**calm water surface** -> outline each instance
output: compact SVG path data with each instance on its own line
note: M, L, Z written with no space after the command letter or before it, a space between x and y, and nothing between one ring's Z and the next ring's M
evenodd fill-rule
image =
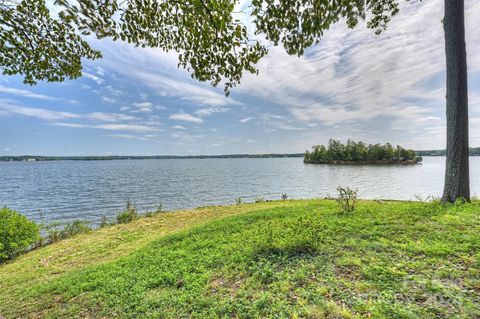
M312 198L335 194L337 185L359 188L359 197L373 199L414 199L415 195L428 196L440 196L443 188L445 157L424 157L424 164L409 166L352 166L330 165L305 165L302 158L245 159L204 159L89 161L17 162L0 162L0 206L8 206L38 221L42 211L46 221L67 221L75 219L86 219L97 223L103 214L111 217L124 208L127 199L132 200L140 211L153 210L162 202L166 210L233 203L240 196L246 201L253 201L255 197L262 196L266 199L279 199L282 193L287 193L290 198ZM471 157L471 188L474 195L480 192L480 157Z

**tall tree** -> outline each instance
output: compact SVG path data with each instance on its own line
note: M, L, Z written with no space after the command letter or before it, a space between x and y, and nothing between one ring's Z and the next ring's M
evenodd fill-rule
M255 64L268 52L262 42L248 34L246 26L239 20L234 8L238 0L55 0L60 14L52 19L44 0L0 0L0 67L5 75L20 74L25 77L25 82L32 84L37 80L62 81L66 77L75 78L81 74L81 58L94 59L100 57L100 53L90 48L82 37L93 34L100 38L109 37L115 40L121 40L143 47L157 47L167 51L172 50L179 52L179 66L187 69L199 81L208 81L215 86L223 81L227 95L232 87L239 83L244 71L256 73ZM362 20L378 34L385 30L390 20L399 10L399 0L251 0L250 11L257 32L276 45L281 43L289 54L302 55L307 48L319 42L324 33L335 23L343 19L349 28L353 28ZM447 160L443 201L455 201L459 196L469 200L468 157L468 114L464 17L464 0L445 0L445 17L444 22L447 65Z
M466 47L465 40L464 7L464 0L444 0L445 4L445 16L443 21L445 36L446 68L447 75L446 78L446 110L447 132L446 159L446 168L443 201L454 201L458 198L470 199L469 176L468 104Z

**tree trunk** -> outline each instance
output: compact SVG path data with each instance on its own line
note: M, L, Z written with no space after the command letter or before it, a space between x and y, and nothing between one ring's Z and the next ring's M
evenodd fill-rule
M444 191L441 201L448 202L453 202L460 197L470 201L469 176L468 103L467 72L465 35L464 12L464 0L444 0L445 6L444 28L445 36L446 66L446 111L447 133L446 158L446 167Z

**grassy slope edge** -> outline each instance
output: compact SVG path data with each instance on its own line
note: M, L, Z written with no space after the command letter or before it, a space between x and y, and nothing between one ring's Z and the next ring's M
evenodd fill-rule
M211 207L159 215L138 220L130 224L114 226L70 239L36 250L0 267L0 313L7 318L25 317L38 318L171 318L190 317L205 318L228 317L251 318L257 317L302 318L479 318L480 311L480 202L445 207L435 203L387 202L360 201L354 214L341 214L332 200L307 200L263 203L221 207Z

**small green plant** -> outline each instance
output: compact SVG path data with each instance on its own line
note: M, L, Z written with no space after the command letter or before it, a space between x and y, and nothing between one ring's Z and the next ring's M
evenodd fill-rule
M285 193L281 195L281 199L285 201L288 199L288 195Z
M274 250L275 245L274 240L274 236L272 224L273 223L269 222L265 225L265 227L260 229L260 233L259 236L260 240L261 240L259 244L257 244L257 251L260 252L269 252Z
M75 220L66 224L62 224L57 222L43 225L42 230L46 235L42 240L42 245L54 243L59 241L65 239L69 238L78 234L92 232L92 228L87 221L79 220Z
M42 245L44 245L56 242L61 240L62 239L61 230L61 224L57 222L52 223L44 224L43 223L42 229L42 233L44 233L46 237L42 239Z
M11 209L5 207L0 209L0 261L3 260L9 259L26 250L40 240L40 234L38 225L31 221L26 217Z
M121 212L117 214L117 220L118 224L128 223L136 219L137 219L138 216L136 208L133 203L129 200L127 200L126 209L126 210Z
M92 228L91 227L87 221L79 220L74 220L73 222L67 223L61 231L61 238L63 239L71 237L79 234L91 232Z
M257 196L254 201L256 202L254 203L260 203L265 201L265 200L263 196Z
M113 224L112 221L110 221L106 215L107 214L103 214L102 217L101 221L99 225L99 228L103 228L109 226Z
M163 207L164 206L162 202L161 201L157 207L157 211L156 209L155 213L160 213L164 212Z
M352 189L348 187L344 187L339 186L337 189L338 193L338 197L336 199L337 202L340 207L343 211L344 212L353 212L355 208L355 205L357 200L357 196L358 190L356 189Z
M154 211L147 211L145 214L146 217L152 217L156 215L157 214L163 213L164 212L163 207L163 203L161 203L156 207L158 208Z
M241 197L237 197L239 198L236 198L235 203L236 201L236 205L241 205L243 201Z
M315 251L319 246L321 239L323 226L322 226L321 222L311 217L304 218L300 217L296 223L292 223L292 229L294 236L299 236L301 237L295 240L296 246L295 251L302 253L311 252Z

